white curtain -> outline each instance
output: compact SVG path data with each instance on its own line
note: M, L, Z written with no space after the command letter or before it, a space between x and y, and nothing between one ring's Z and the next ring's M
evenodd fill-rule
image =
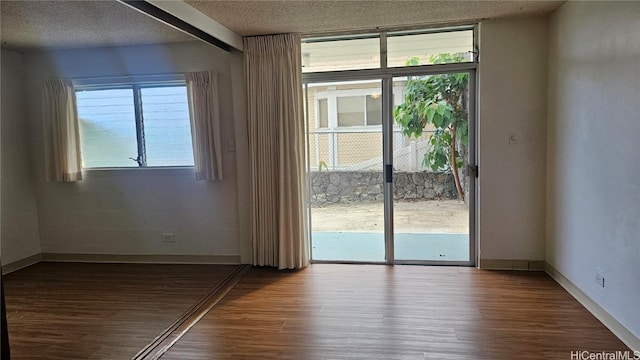
M62 182L73 182L82 179L81 166L81 157L78 121L75 92L70 79L46 79L43 84L43 120L49 136L47 156L48 174L50 180Z
M244 39L244 55L251 165L251 188L253 261L254 265L293 269L308 266L309 260L304 211L304 143L300 39L299 35L286 34L269 36L248 37Z
M218 88L218 73L214 71L204 71L200 72L185 73L189 105L196 180L222 180L222 156L220 134L220 122Z

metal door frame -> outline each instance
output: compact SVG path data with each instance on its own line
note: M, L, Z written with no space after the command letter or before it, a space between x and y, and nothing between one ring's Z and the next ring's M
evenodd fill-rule
M478 63L476 55L473 62L414 66L388 68L386 62L386 32L382 32L377 35L380 39L380 50L381 68L370 69L334 71L303 74L303 83L306 101L309 101L306 93L309 83L367 80L382 80L383 118L382 130L383 134L384 213L385 261L379 262L313 260L310 246L310 259L315 263L322 263L397 264L443 265L452 266L474 266L478 263L477 228L477 181L478 174L477 157L477 75ZM469 261L395 260L394 254L393 199L393 78L405 76L421 76L456 73L469 73L469 94L468 127L469 134L468 155L469 189ZM310 211L308 211L308 234L311 239L311 228ZM474 39L477 37L477 25L474 29ZM308 113L304 124L307 128ZM477 46L473 46L477 55ZM305 143L308 148L308 136ZM307 172L310 164L307 160ZM473 41L477 45L477 39Z

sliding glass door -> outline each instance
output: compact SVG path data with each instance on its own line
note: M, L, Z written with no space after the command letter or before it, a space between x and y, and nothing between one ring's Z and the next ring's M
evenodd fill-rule
M472 99L474 95L469 86L471 77L469 72L450 73L415 74L393 78L393 119L398 128L393 132L393 230L394 258L396 263L435 263L468 264L472 258L470 230L474 184L473 173L469 170L474 158L473 123L470 119Z
M307 131L310 221L312 257L314 261L359 262L470 264L473 260L472 224L475 193L474 154L473 89L474 71L452 73L431 73L396 76L383 79L321 82L305 83L305 99L307 118Z
M471 265L475 263L474 223L475 215L475 73L476 65L473 26L453 29L382 33L303 40L302 56L307 134L308 201L310 217L311 255L312 261Z
M380 79L363 81L340 81L306 84L305 90L308 120L307 127L309 193L309 202L311 217L312 259L316 260L356 262L385 262L385 252L383 192L382 92Z

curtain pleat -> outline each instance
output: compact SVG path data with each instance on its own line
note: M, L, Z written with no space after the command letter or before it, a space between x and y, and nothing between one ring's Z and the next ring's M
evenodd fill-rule
M300 41L299 35L286 34L281 35L250 37L244 38L244 51L250 155L251 159L251 181L253 264L257 265L291 269L305 267L309 264L308 243L305 228L304 203L304 142Z
M74 182L82 179L82 171L78 117L77 112L75 91L70 79L48 79L43 81L43 120L47 131L50 135L48 143L47 159L48 167L48 176L51 181L66 182Z
M201 72L185 73L189 106L196 180L222 180L222 156L220 134L219 97L218 90L218 73L214 71L203 71Z

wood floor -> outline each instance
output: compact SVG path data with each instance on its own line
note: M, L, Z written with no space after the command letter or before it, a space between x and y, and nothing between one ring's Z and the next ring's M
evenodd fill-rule
M28 268L3 276L12 359L129 359L168 327L212 288L234 270L237 266L209 265L161 265L113 264L49 263L42 262Z
M473 359L570 359L570 352L578 350L604 351L629 349L546 274L540 273L482 271L470 268L405 266L323 265L317 264L299 272L281 272L269 269L254 269L209 313L163 356L161 360L178 359Z
M548 276L542 273L482 271L473 268L445 267L316 264L300 271L282 271L255 267L206 315L160 359L482 359L571 359L571 351L583 350L600 351L628 350L621 342ZM157 265L40 264L4 277L12 354L17 359L128 359L160 333L187 308L200 299L215 280L232 271L233 267Z

